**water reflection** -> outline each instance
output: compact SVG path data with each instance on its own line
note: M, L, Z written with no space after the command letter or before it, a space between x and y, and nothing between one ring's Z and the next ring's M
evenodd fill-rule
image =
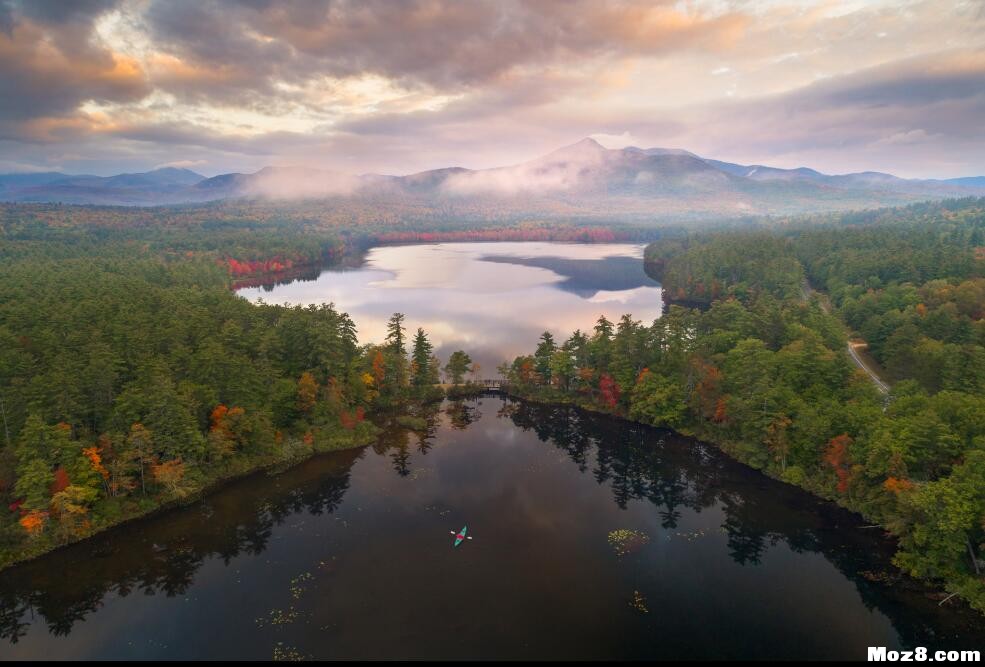
M973 648L985 638L980 618L943 609L917 591L872 580L894 575L889 563L892 545L871 531L860 530L854 516L787 485L772 481L693 440L565 407L543 406L486 397L437 405L419 430L392 428L373 447L317 458L275 477L257 475L234 484L193 506L129 526L0 574L0 631L11 657L52 657L56 648L74 657L127 657L140 645L140 657L270 657L272 647L295 646L302 655L321 658L356 657L859 657L867 645ZM604 536L618 527L646 532L651 542L629 556L615 557ZM445 536L467 521L477 536L465 551L451 550ZM643 616L627 603L638 592L651 611Z
M585 299L593 299L603 292L603 297L595 302L602 302L616 299L614 293L634 291L642 287L651 288L655 286L654 281L644 270L644 265L639 256L607 256L591 259L576 259L548 256L523 257L488 254L482 256L481 261L542 268L563 277L562 281L556 283L556 287Z
M0 637L16 644L32 623L45 622L50 635L69 636L75 625L100 609L107 595L126 597L135 593L173 597L185 594L194 584L196 572L209 560L217 559L227 565L239 556L262 554L268 546L274 528L300 512L318 516L335 511L349 486L349 471L362 452L350 450L300 466L274 478L259 475L240 481L186 510L177 510L156 518L121 527L55 553L0 573Z
M591 474L599 485L609 485L615 504L624 510L632 500L647 500L656 507L663 529L677 529L684 508L697 513L714 508L722 510L721 532L727 536L728 557L742 566L761 566L764 554L782 542L796 554L820 553L856 586L865 608L889 614L903 647L935 645L956 648L979 648L985 644L985 623L978 613L965 609L958 613L941 609L920 584L902 576L890 563L896 546L889 537L860 530L861 518L789 485L771 480L724 456L712 446L668 432L592 414L574 408L512 401L505 402L498 413L566 453L582 472ZM589 460L594 452L594 468Z
M613 320L627 312L646 322L660 316L662 304L659 284L643 272L642 244L503 243L455 243L378 247L370 250L361 269L326 269L316 280L241 289L237 292L248 299L279 303L304 304L331 302L352 316L359 326L360 341L379 342L385 337L385 322L393 312L406 312L409 331L421 326L427 330L443 361L456 349L466 349L491 378L498 363L528 351L543 330L565 338L574 330L590 328L601 314Z

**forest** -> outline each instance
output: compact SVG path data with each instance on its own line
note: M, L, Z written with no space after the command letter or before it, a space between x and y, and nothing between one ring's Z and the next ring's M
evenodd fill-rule
M604 320L561 341L546 332L534 351L499 369L517 395L544 401L567 402L699 436L765 473L837 501L899 537L898 566L915 576L944 582L947 588L985 610L985 232L985 201L972 199L863 212L791 218L732 220L691 230L620 228L603 235L596 226L527 221L493 229L458 225L356 226L304 218L303 209L286 216L221 206L153 209L35 205L0 205L0 470L0 567L136 516L192 498L221 480L325 451L372 442L387 419L413 428L427 403L445 395L436 385L442 372L458 384L472 363L465 350L439 362L425 331L407 332L400 313L394 314L386 341L377 346L360 344L356 323L330 305L295 308L245 302L229 289L243 280L352 259L373 243L433 240L564 240L659 239L646 248L646 269L663 284L667 313L652 323ZM892 389L886 397L845 354L849 339L862 341Z
M360 345L356 323L330 305L290 307L248 303L229 288L243 274L275 272L292 264L336 262L347 250L338 234L301 234L284 224L221 223L162 227L141 225L142 212L131 212L115 230L84 224L86 212L66 225L53 224L42 206L33 214L18 216L19 207L6 207L0 232L0 471L0 567L81 538L132 517L190 499L217 482L264 467L284 465L319 452L374 442L381 423L394 419L413 428L424 405L445 396L438 384L441 366L423 329L409 335L399 312L391 319L388 337L381 345ZM460 381L469 368L469 355L458 351L448 369Z
M545 331L535 350L500 368L517 395L542 401L571 403L699 436L753 467L857 511L899 539L895 564L915 577L936 581L985 612L985 204L985 200L969 199L858 214L830 215L668 238L646 248L647 269L662 282L668 308L654 323L642 323L625 314L617 323L601 318L591 331L576 331L562 341ZM846 353L849 338L864 341L893 386L885 397Z

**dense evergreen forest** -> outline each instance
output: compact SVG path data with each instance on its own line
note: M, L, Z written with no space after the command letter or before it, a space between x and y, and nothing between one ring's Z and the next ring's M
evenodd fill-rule
M304 230L284 221L200 221L153 224L159 212L132 211L101 217L91 209L10 206L0 209L0 497L0 566L77 539L125 519L191 497L217 481L262 467L290 462L317 452L372 442L380 430L372 422L392 418L412 427L423 404L441 398L438 362L424 330L408 336L400 313L394 315L386 342L378 346L359 344L355 322L331 306L291 307L250 304L229 290L237 276L284 271L292 266L337 260L346 253L346 242L334 232Z
M647 268L662 281L670 305L665 315L649 325L627 316L614 323L601 318L592 331L577 331L562 342L546 332L534 352L501 367L517 394L541 400L571 402L654 425L690 432L715 443L743 462L856 510L899 537L898 566L914 576L939 581L985 612L985 242L985 200L972 199L871 212L823 216L664 239L646 248ZM850 336L863 339L894 385L886 397L852 361L846 352Z

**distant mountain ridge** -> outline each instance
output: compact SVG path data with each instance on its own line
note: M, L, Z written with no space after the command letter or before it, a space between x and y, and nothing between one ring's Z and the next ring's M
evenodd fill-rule
M186 191L202 181L205 177L191 170L172 167L164 167L149 172L120 174L106 177L90 175L72 175L55 172L28 174L0 174L0 199L7 201L80 203L87 204L137 204L152 205L174 197L181 199Z
M751 214L859 208L907 203L921 199L985 195L985 176L937 180L905 179L877 172L828 175L806 167L786 169L760 165L744 165L706 158L682 149L628 147L609 150L590 137L517 165L478 170L451 166L402 176L360 175L301 167L267 167L255 173L229 173L207 178L191 170L168 167L147 172L104 177L50 172L0 175L0 201L149 206L241 199L333 199L341 206L350 201L395 209L440 207L444 210L469 210L478 215L586 215L599 217L689 214L704 215Z

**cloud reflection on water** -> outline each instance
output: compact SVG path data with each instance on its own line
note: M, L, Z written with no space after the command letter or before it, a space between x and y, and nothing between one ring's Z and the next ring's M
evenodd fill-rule
M385 336L385 323L394 311L406 313L408 330L426 329L442 362L456 349L466 349L483 368L484 377L492 377L497 364L533 349L540 334L546 329L562 340L575 329L590 330L601 314L613 321L626 312L647 323L661 315L661 289L657 283L631 289L613 290L590 269L592 265L613 258L642 258L642 244L572 244L541 242L505 242L501 243L450 243L380 247L369 250L363 268L323 271L316 280L277 286L269 291L254 287L238 291L249 300L307 305L330 302L351 315L358 327L361 342L381 342ZM565 275L541 267L504 263L510 257L520 260L543 257L577 261L563 263ZM581 288L597 279L599 283L591 296L564 290L561 284L576 281ZM497 261L483 261L484 257L497 257Z

